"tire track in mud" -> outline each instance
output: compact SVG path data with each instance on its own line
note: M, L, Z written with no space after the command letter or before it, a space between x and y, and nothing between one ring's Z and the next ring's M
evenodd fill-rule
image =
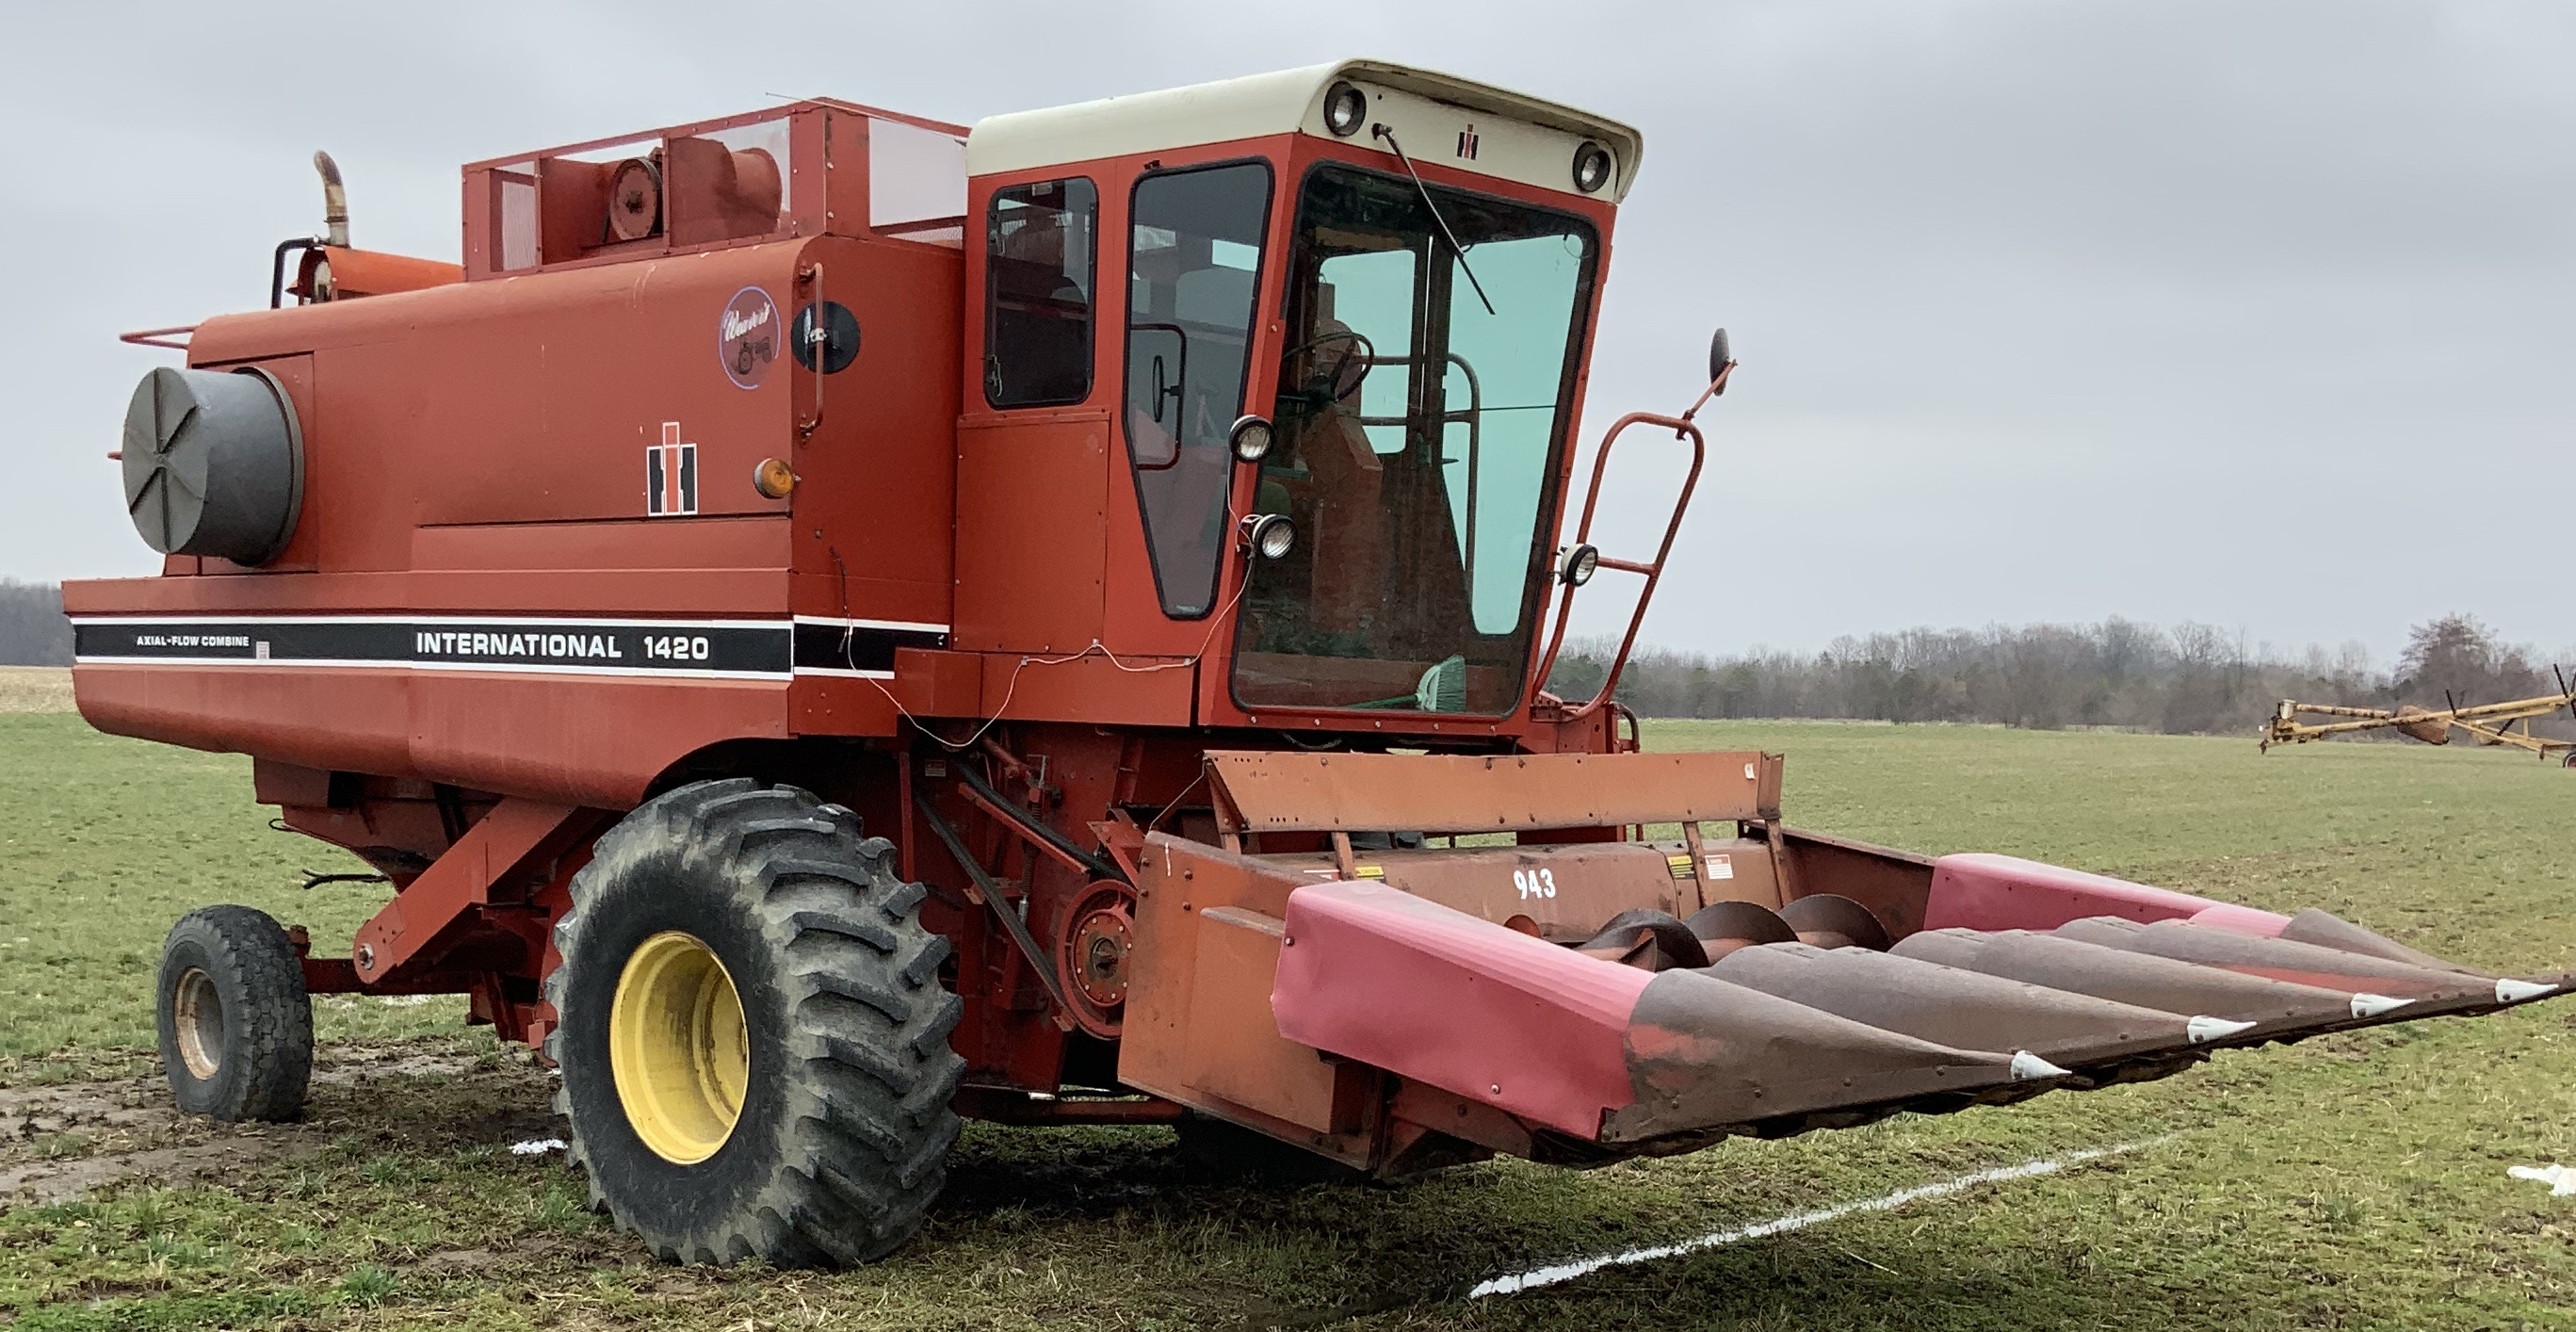
M522 1063L491 1066L462 1050L408 1046L317 1049L312 1098L300 1120L282 1123L224 1123L180 1114L162 1077L94 1080L0 1089L0 1208L72 1201L112 1184L136 1180L172 1189L226 1181L251 1171L308 1156L383 1117L386 1107L418 1102L423 1091L471 1083L481 1095L484 1112L474 1117L476 1133L500 1145L549 1129L549 1076Z

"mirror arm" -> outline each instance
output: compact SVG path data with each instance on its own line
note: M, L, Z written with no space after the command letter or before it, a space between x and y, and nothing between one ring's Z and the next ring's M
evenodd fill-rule
M1692 421L1698 412L1713 399L1723 394L1737 363L1730 359L1725 363L1716 376L1689 409L1682 413L1679 419L1685 422Z

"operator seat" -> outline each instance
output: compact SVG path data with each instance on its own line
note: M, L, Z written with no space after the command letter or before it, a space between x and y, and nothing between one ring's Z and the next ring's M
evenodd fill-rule
M1361 420L1360 393L1355 389L1302 421L1293 441L1293 461L1302 461L1310 479L1305 488L1305 512L1296 516L1309 551L1311 619L1316 629L1334 634L1365 631L1386 593L1387 517L1383 501L1384 466ZM1321 370L1333 370L1339 355L1356 355L1361 346L1347 325L1326 313L1309 336L1306 364L1291 368L1303 384Z

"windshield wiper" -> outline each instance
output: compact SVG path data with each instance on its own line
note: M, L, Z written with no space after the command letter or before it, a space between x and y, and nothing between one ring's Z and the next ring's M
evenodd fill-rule
M1414 182L1434 220L1489 315L1498 317L1498 313L1474 274L1465 254L1445 218L1441 213L1390 126L1378 122L1371 127L1372 136L1386 140Z

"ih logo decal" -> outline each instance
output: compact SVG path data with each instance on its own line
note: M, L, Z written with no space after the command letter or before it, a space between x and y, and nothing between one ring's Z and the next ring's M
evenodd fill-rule
M1479 137L1471 122L1458 135L1456 155L1460 159L1475 160L1478 154Z
M681 441L681 425L675 421L662 424L662 444L647 447L647 516L683 516L696 514L698 507L697 444Z

